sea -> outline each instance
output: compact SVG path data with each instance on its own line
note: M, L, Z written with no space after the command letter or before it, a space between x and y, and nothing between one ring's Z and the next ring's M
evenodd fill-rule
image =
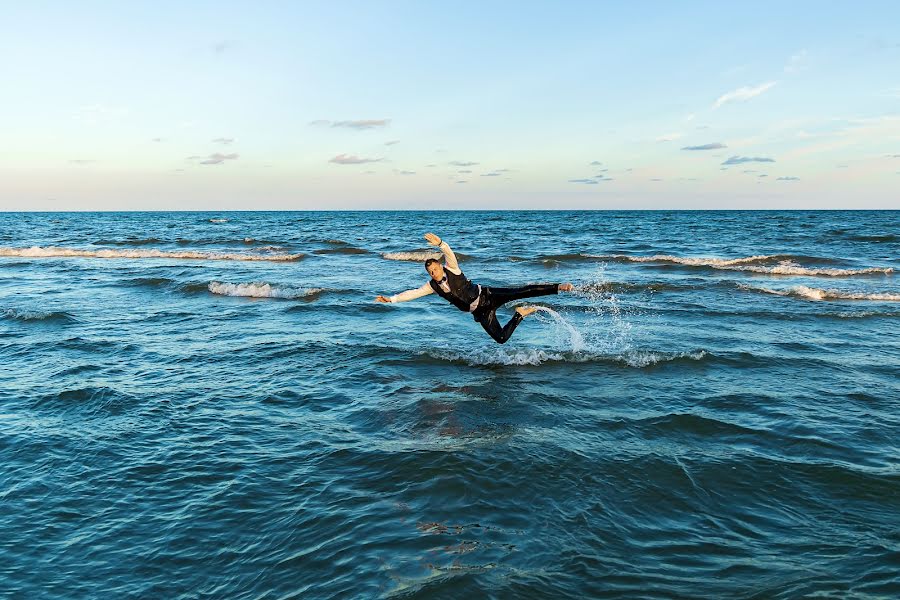
M396 212L96 212L0 214L0 598L153 598L300 599L339 598L900 598L900 211L601 211L493 212L400 211ZM484 286L571 281L575 291L534 299L542 309L525 319L505 345L495 343L472 318L433 294L408 303L378 304L373 299L425 284L424 259L436 255L422 235L432 231L451 244L467 277ZM514 304L497 313L505 324Z

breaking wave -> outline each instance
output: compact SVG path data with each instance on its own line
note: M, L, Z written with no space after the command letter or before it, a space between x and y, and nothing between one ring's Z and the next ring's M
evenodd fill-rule
M414 251L392 252L382 253L383 259L400 261L423 262L428 259L433 258L439 260L444 256L441 252L423 250L418 250ZM474 257L457 252L453 252L460 261L473 259Z
M700 363L714 356L705 350L698 350L687 352L664 352L645 350L630 350L617 354L608 354L587 350L558 351L538 349L510 349L497 347L474 351L465 352L449 349L433 349L419 352L436 359L463 363L473 366L488 366L492 365L513 366L535 366L546 363L575 363L598 362L617 364L632 368L646 368L661 364L682 362L691 363Z
M191 251L171 251L155 249L135 250L122 250L104 249L92 250L51 246L45 247L33 246L29 248L0 247L0 257L54 258L61 257L91 258L112 259L116 258L135 259L153 258L158 259L219 260L246 261L273 261L277 262L296 261L303 258L305 254L258 254Z
M267 283L228 283L212 281L208 285L208 290L214 294L239 297L266 298L293 299L312 299L318 297L324 290L320 288L302 288L273 286Z
M339 254L343 255L366 254L370 251L360 248L346 245L341 247L320 249L314 251L313 253L319 255Z
M788 297L793 297L816 301L835 300L892 301L900 301L900 294L894 293L877 293L845 292L837 290L828 290L803 286L797 286L784 290L780 290L741 285L741 289Z
M11 308L0 310L0 318L26 322L63 322L76 321L73 316L63 311L46 311Z
M759 255L730 259L711 257L680 257L668 255L639 256L619 255L594 255L593 258L621 262L674 264L695 267L707 267L715 269L750 272L774 275L845 277L858 275L889 274L895 270L889 267L871 267L855 269L805 267L796 261L801 260L807 262L832 263L836 261L816 257L810 257L787 255Z

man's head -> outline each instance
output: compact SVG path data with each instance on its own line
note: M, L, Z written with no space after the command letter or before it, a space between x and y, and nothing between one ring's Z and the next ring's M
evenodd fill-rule
M443 267L441 263L438 259L430 258L425 261L425 268L431 276L435 281L439 281L443 279L445 275Z

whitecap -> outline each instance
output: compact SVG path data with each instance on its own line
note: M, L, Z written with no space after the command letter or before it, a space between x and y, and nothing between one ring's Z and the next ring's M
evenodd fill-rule
M815 301L838 300L885 301L900 301L900 294L890 293L879 293L849 292L837 290L822 289L805 286L796 286L786 289L777 289L740 285L741 289L788 297L795 297Z
M595 258L640 263L664 263L679 264L687 266L702 266L722 270L741 271L775 275L808 276L847 277L858 275L881 274L891 274L895 269L888 267L871 267L855 269L821 268L804 267L791 259L785 259L785 255L758 255L729 259L713 257L681 257L669 255L635 256L623 255L587 255ZM773 265L764 264L778 261Z
M274 261L278 262L295 261L303 258L304 254L262 254L228 253L197 251L172 251L153 249L128 250L122 249L83 249L51 246L45 247L33 246L29 248L0 247L0 256L5 257L48 258L66 257L111 259L115 258L136 259L152 258L157 259L221 260L248 261Z
M388 260L406 261L423 262L428 259L432 259L440 260L443 256L440 252L418 251L410 251L408 252L393 252L383 253L382 257Z
M304 288L272 286L268 283L232 283L211 281L208 286L209 291L215 294L222 295L240 297L267 298L294 299L311 297L322 292L322 288Z

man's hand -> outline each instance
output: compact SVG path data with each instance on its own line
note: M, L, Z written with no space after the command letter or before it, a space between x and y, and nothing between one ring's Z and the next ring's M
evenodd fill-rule
M425 233L424 237L431 245L438 246L442 243L442 239L433 233Z
M389 303L391 302L390 298L387 297L382 295L380 295L375 298L375 302L382 303Z

